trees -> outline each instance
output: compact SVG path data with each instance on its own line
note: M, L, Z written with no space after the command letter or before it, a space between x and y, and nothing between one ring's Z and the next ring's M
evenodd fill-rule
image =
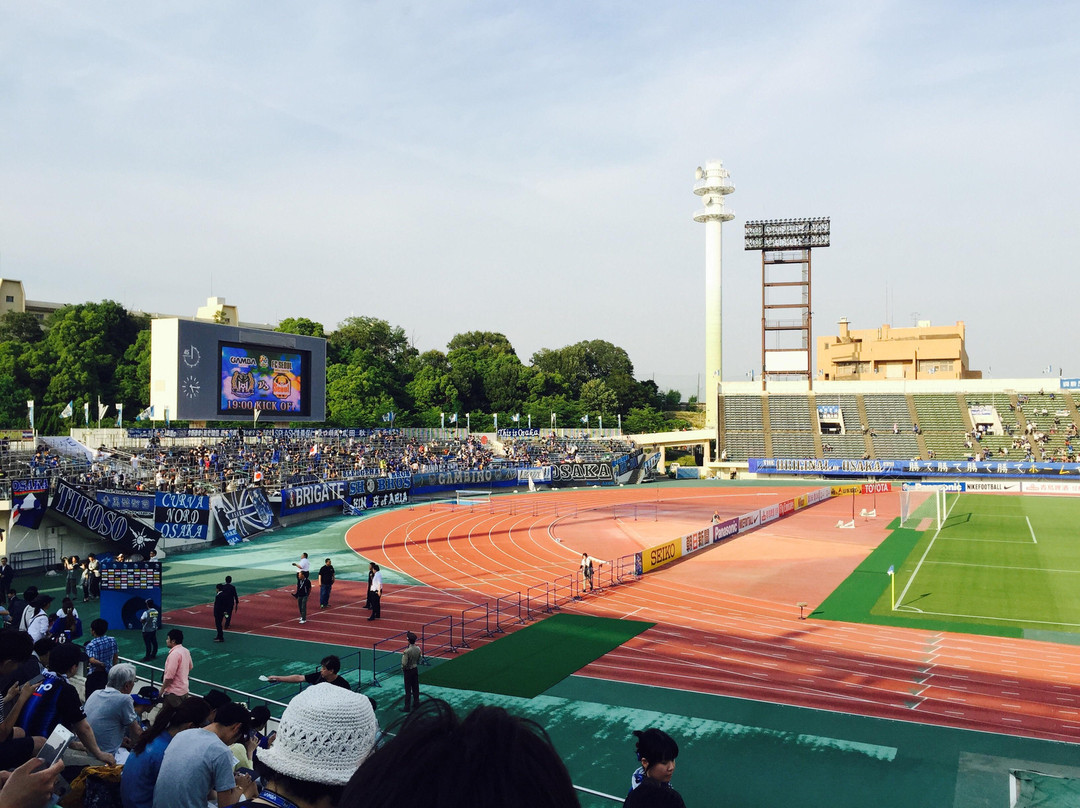
M461 426L471 412L473 427L490 428L495 413L504 427L515 412L521 415L520 424L547 429L555 412L558 427L578 427L582 415L603 416L609 426L620 413L628 431L660 429L664 419L659 410L679 393L663 396L652 381L637 382L627 351L605 340L589 340L559 348L538 350L527 365L522 362L505 334L480 330L457 333L442 350L416 351L402 328L375 317L363 316L346 318L329 334L321 323L302 316L282 319L277 331L328 339L327 423L337 426L383 426L382 416L392 409L398 426L439 426L443 415L458 412ZM43 328L32 314L10 313L0 316L0 426L26 426L26 400L36 400L36 424L43 429L65 429L79 421L83 402L89 401L95 416L98 399L111 406L120 401L129 420L149 404L151 336L147 317L135 316L113 301L65 306L46 319ZM66 402L74 400L76 417L68 421L57 419Z

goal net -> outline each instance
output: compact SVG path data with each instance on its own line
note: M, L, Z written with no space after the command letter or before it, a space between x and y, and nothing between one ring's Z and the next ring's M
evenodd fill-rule
M941 487L935 487L901 491L900 500L900 527L916 528L925 520L929 520L932 528L939 531L943 525L952 501L950 497L955 498L956 494Z
M459 505L472 505L482 503L490 503L491 499L491 490L455 490L455 503Z

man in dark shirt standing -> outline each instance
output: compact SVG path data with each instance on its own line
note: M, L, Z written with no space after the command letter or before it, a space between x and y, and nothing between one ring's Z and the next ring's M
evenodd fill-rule
M335 581L335 571L330 558L326 558L324 565L319 570L318 574L320 587L320 608L324 609L329 607L329 600L331 593L332 586Z
M213 606L213 612L217 634L213 641L216 642L224 642L223 627L224 621L228 616L230 605L230 599L224 584L220 583L216 585L216 593Z
M12 588L14 577L14 569L8 561L8 557L4 556L0 558L0 605L6 605L8 600L7 595ZM3 537L3 533L0 529L0 541Z
M239 600L237 591L235 587L232 583L232 576L226 576L223 589L229 599L229 607L225 619L224 628L229 629L233 614L238 610Z

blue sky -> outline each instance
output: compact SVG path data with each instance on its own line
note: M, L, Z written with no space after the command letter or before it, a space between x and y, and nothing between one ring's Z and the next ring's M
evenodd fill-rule
M0 14L0 275L23 280L31 299L71 302L109 298L141 310L191 314L212 293L240 306L241 319L264 322L303 315L332 327L350 315L372 315L403 327L419 350L442 349L456 333L474 329L505 332L525 362L536 349L602 338L628 349L638 376L694 394L704 361L704 228L692 221L694 167L721 158L737 188L727 201L737 217L724 228L724 377L736 381L760 363L760 258L741 249L746 219L831 215L834 246L814 254L814 334L834 333L840 316L857 328L966 321L971 365L997 378L1038 376L1047 365L1075 377L1078 322L1069 305L1077 289L1080 87L1080 5L1073 3L678 3L308 2L252 2L1 3Z

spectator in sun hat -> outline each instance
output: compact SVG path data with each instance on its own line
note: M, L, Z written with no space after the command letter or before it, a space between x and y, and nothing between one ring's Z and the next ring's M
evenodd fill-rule
M274 742L269 748L255 750L255 767L264 784L263 793L270 792L268 798L261 795L251 803L272 807L281 805L274 797L289 801L299 808L313 808L321 803L337 804L346 784L372 750L379 733L378 723L368 697L322 682L307 688L291 700L282 715Z

